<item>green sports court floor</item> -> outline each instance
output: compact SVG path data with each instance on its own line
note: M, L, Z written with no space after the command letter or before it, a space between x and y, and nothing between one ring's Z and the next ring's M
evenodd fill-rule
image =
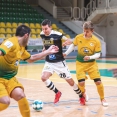
M112 78L113 76L112 71L108 71L108 69L99 69L101 76L109 77ZM97 60L96 59L97 63L101 63L104 64L102 63L109 64L117 64L117 61L109 60ZM73 59L66 59L66 62L74 62L77 60ZM40 63L38 64L42 63L42 64L46 61L44 60L38 60L40 61L36 61L35 63ZM72 74L76 74L76 70L75 69L70 71ZM28 64L28 63L24 61L20 61L20 64Z

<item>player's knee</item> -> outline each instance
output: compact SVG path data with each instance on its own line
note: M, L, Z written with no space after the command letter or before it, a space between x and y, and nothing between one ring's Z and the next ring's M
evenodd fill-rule
M79 81L78 79L78 83L80 86L84 86L85 84L85 79L80 79Z
M70 79L66 79L66 80L69 84L70 86L74 86L75 84L74 80L71 78Z
M43 76L42 74L41 79L43 82L47 80L48 79L44 74Z
M10 98L7 96L2 97L0 99L0 103L2 103L8 105L10 104Z
M10 102L10 98L7 96L3 97L1 97L0 100L0 111L4 110L9 106Z
M96 78L95 80L94 78L94 81L96 85L100 85L101 83L101 79L100 78Z
M25 94L21 92L17 94L17 100L19 100L25 97Z
M16 95L11 98L16 99L14 100L18 101L23 98L25 97L25 96L24 92L17 92L19 93L15 94Z

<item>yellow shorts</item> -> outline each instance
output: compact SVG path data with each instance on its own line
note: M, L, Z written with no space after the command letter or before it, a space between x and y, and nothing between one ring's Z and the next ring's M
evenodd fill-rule
M98 69L98 65L97 65L96 61L92 62L88 62L82 63L78 61L76 61L76 72L77 78L78 80L86 78L84 79L88 79L87 78L86 74L88 74L91 80L92 79L100 78L100 74Z
M24 91L24 88L21 83L19 83L17 79L14 77L9 80L1 78L0 79L0 97L6 96L10 96L10 95L14 88L19 87L21 87Z

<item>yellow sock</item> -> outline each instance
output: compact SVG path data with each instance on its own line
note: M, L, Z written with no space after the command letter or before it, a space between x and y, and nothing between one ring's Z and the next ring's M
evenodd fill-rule
M78 86L82 92L83 94L85 91L85 86L80 86L78 83Z
M102 82L100 85L96 85L97 87L98 93L99 93L101 101L103 98L104 100L104 88Z
M6 104L0 103L0 111L5 110L9 105L10 104Z
M18 103L21 114L23 117L30 117L30 111L29 104L26 98L23 98L19 100Z

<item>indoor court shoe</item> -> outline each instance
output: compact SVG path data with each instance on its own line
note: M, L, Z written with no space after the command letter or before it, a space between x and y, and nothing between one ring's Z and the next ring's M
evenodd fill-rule
M86 95L86 90L83 94L84 98L85 96L85 101L88 102L89 98L87 94Z
M57 103L59 100L62 94L59 90L55 95L55 98L54 103Z
M85 105L85 97L82 97L78 100L80 100L80 104L83 105Z
M83 94L84 98L85 96L85 101L88 102L89 98L86 92L86 88Z
M108 107L108 104L105 99L102 99L101 101L102 105L106 107L107 105Z

